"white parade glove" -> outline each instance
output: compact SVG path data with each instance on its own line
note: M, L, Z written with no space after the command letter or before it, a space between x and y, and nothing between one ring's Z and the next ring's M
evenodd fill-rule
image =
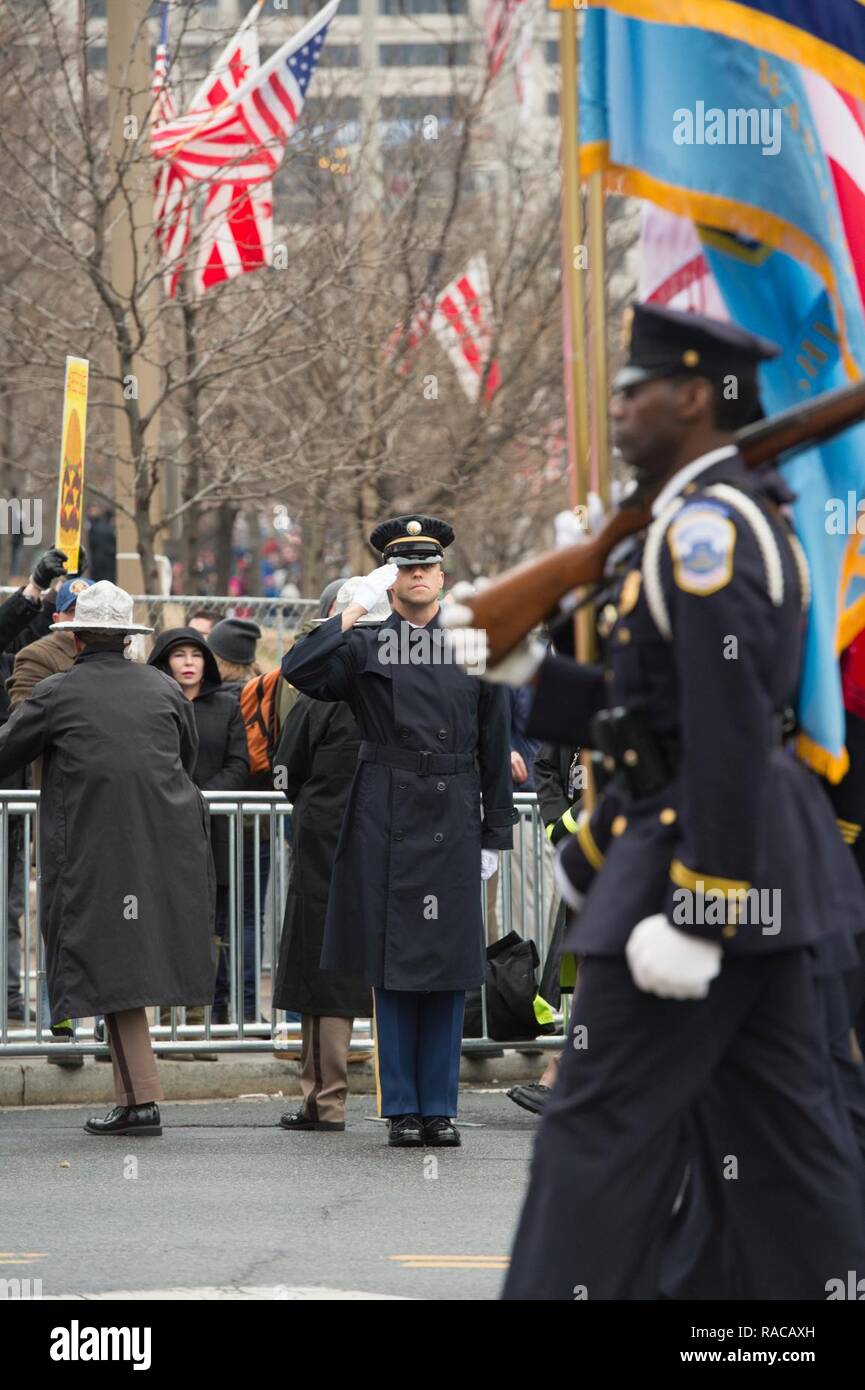
M637 923L626 944L626 956L633 979L638 988L663 998L691 999L706 998L710 981L720 973L722 953L720 945L684 933L672 926L663 914L655 914Z
M531 637L527 638L513 651L494 666L488 668L489 646L485 631L471 626L475 616L470 607L453 602L443 606L440 612L441 626L452 629L450 636L458 663L470 674L484 677L488 681L516 686L524 684L534 675L546 653L544 644Z
M392 586L398 574L398 566L392 561L377 568L368 575L357 585L351 598L351 602L360 606L369 612Z
M490 879L496 871L498 867L499 855L497 851L485 849L481 849L481 878L484 882Z

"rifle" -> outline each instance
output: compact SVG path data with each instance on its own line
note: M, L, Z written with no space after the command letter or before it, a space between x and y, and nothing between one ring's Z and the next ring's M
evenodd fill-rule
M546 553L513 568L467 602L473 613L472 626L486 630L491 667L507 656L536 626L557 614L559 600L571 590L600 581L608 554L621 540L644 529L651 519L651 502L659 487L650 492L639 490L608 518L593 538L582 543ZM865 418L865 380L839 388L739 430L735 441L748 469L755 469L785 453L795 452L826 441Z

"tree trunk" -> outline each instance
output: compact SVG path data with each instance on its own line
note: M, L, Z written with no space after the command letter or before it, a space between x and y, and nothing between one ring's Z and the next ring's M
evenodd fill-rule
M232 542L235 521L238 513L238 508L229 502L221 502L217 512L217 519L215 553L216 563L216 582L217 594L226 596L233 567Z
M187 435L186 464L184 472L182 500L187 503L196 496L199 488L203 461L203 450L200 426L200 392L195 368L198 362L196 328L196 306L184 300L183 306L185 372L188 384L183 394L183 404ZM193 502L182 514L182 542L181 555L183 592L192 593L199 555L200 535L200 506Z
M257 507L253 506L246 509L244 514L248 531L248 546L250 558L248 589L251 595L260 596L262 591L261 538L260 532L259 513Z

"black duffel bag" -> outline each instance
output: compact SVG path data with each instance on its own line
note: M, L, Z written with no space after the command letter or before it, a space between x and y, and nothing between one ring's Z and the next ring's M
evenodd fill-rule
M537 992L536 973L539 963L539 956L534 941L522 939L517 932L511 931L504 937L487 947L485 976L488 1037L499 1042L534 1038L551 1030L539 1024L534 1012L533 1001ZM466 993L463 1037L483 1037L480 988Z

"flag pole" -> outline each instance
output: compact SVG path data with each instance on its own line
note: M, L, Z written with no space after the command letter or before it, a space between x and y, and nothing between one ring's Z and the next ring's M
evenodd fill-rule
M583 230L579 161L578 73L579 65L576 9L568 5L560 11L560 62L561 82L560 105L561 130L563 349L570 505L574 507L587 502L588 481L589 429L586 370L585 296L582 266Z
M606 257L605 189L603 170L596 170L588 178L588 217L590 333L591 349L591 394L590 407L592 458L592 482L606 510L610 503L607 331Z

